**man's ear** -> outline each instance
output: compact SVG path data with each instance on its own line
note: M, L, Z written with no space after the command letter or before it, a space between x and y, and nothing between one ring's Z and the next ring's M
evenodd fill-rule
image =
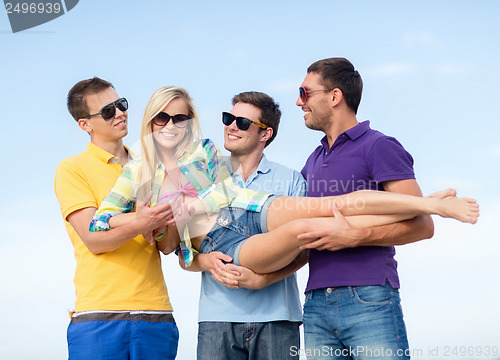
M89 119L85 119L81 118L78 121L78 126L83 130L89 133L90 134L92 130L92 127L89 121Z
M272 136L274 132L274 130L270 127L267 128L263 130L261 134L261 141L267 142Z
M330 96L331 96L332 106L335 106L341 103L343 99L343 94L341 90L337 88L336 88L332 90Z

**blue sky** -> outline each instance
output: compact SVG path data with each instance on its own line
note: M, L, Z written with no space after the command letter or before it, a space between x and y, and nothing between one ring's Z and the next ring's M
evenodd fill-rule
M53 190L54 169L62 159L84 150L89 138L77 126L66 110L65 97L74 82L97 75L114 83L119 94L129 99L129 134L124 142L131 145L138 141L141 115L152 92L162 85L183 85L192 95L201 118L203 134L222 146L221 112L231 110L230 97L242 91L254 90L268 92L282 106L283 116L278 137L265 153L269 158L299 170L322 136L304 126L301 110L294 104L308 65L321 58L340 56L350 59L362 75L365 86L357 120L371 120L371 126L397 138L415 158L415 171L425 194L451 185L464 195L477 198L482 207L480 222L474 226L437 218L435 239L397 248L402 288L402 297L411 347L423 350L413 358L426 359L429 347L464 346L499 346L500 315L497 309L500 293L496 289L500 244L495 222L500 213L496 205L500 200L497 184L500 173L500 126L497 105L499 97L500 57L498 44L500 3L496 1L421 1L417 2L383 1L245 1L148 1L140 2L83 0L66 15L30 30L12 34L6 13L0 10L0 46L2 50L0 87L3 169L0 183L4 190L0 224L0 268L1 306L6 312L0 328L0 357L11 359L50 359L66 357L65 332L68 320L65 310L72 307L75 298L72 280L75 263ZM196 316L199 276L180 271L173 256L164 257L164 269L181 334L179 359L193 359L196 339ZM303 290L308 270L299 273ZM186 291L185 282L192 282L192 291Z

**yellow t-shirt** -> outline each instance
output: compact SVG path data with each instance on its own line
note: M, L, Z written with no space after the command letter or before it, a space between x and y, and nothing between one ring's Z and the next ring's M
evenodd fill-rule
M67 220L68 215L77 210L89 207L99 208L100 204L112 188L122 171L122 167L114 156L90 142L85 152L63 160L57 168L55 180L55 190L65 222L66 228L75 249L74 253L77 262L74 281L76 292L75 311L104 310L172 310L162 272L160 255L156 247L151 246L141 235L129 241L117 250L96 255L91 253Z

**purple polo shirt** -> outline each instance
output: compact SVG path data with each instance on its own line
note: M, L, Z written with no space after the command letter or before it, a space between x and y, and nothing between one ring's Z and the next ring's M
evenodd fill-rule
M303 175L307 182L307 195L311 197L317 197L346 194L360 189L383 190L381 183L392 180L415 179L412 157L395 138L387 136L370 128L369 121L365 121L340 134L329 150L326 135L321 141L321 145L311 154L302 170ZM394 288L399 288L399 281L394 247L366 246L336 251L323 251L311 250L309 260L309 278L306 291L328 287L350 286L385 285L386 281Z

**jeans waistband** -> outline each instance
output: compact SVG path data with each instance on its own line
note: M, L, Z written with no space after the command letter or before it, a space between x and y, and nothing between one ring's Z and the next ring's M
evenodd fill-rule
M75 313L71 319L71 324L89 321L132 321L157 322L175 322L174 318L171 312L165 311L121 311L117 312L95 311L89 311L91 312Z
M316 296L325 296L331 294L335 291L337 292L345 290L349 291L353 287L347 286L343 286L339 287L328 287L310 290L305 294L310 298L312 298Z
M385 285L371 285L351 286L347 286L329 287L321 288L310 290L305 295L309 294L309 297L312 298L315 296L320 296L324 295L326 296L330 295L334 293L338 293L346 291L349 292L350 296L354 296L353 289L357 288L370 287L377 286L383 288L389 288L397 291L399 289L392 288L387 280Z

